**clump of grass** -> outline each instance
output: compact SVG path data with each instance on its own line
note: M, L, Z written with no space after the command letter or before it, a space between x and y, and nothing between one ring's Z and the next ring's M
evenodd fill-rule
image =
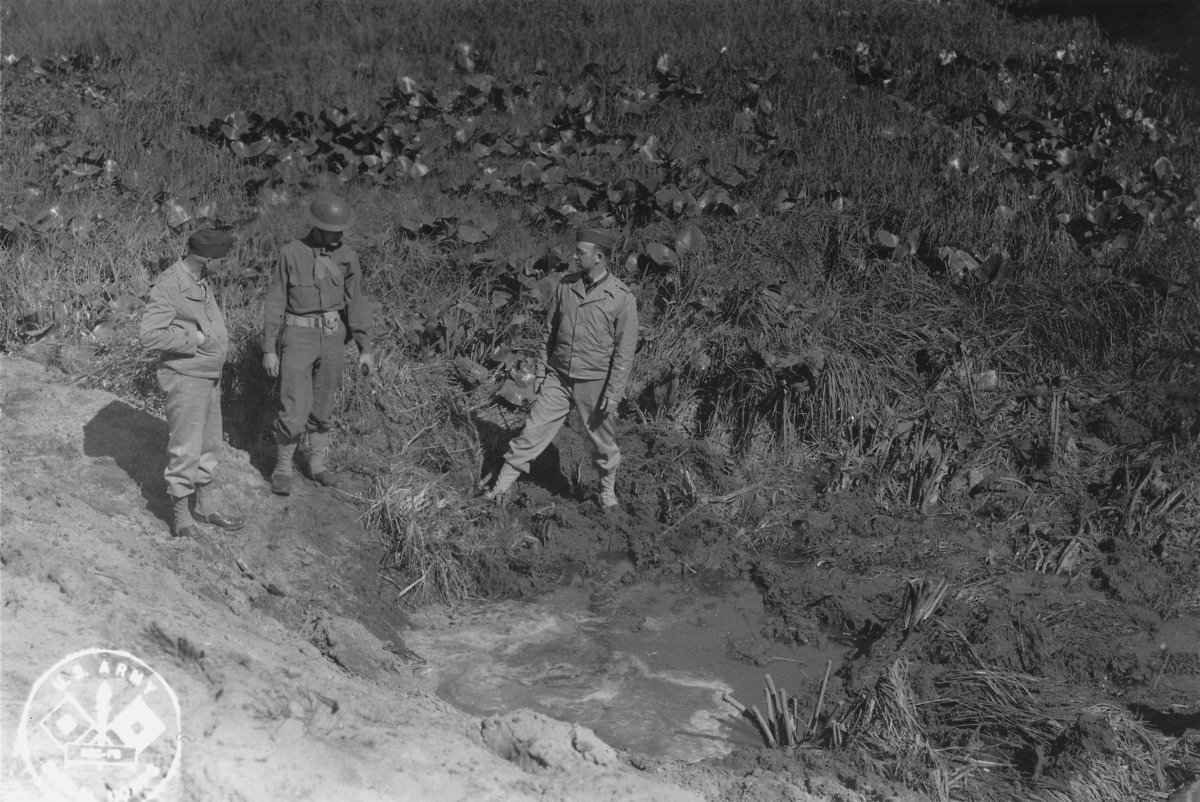
M366 475L373 485L363 500L370 504L365 518L383 547L382 575L398 587L397 599L417 605L427 602L460 600L478 595L496 565L504 565L503 548L481 519L482 509L471 501L478 489L482 457L474 411L465 406L451 358L445 356L414 364L387 339L376 349L377 371L371 378L353 377L343 383L341 407L346 410L348 433L333 454L339 466Z
M1046 769L1046 777L1032 793L1030 798L1039 802L1065 802L1082 799L1098 802L1112 802L1166 793L1171 787L1166 770L1173 760L1187 753L1179 739L1165 737L1116 706L1103 704L1086 707L1051 747L1054 753ZM1097 734L1104 739L1105 748L1099 751L1092 745Z
M489 548L483 533L467 514L462 495L437 477L410 465L399 464L377 478L367 519L372 531L377 533L385 550L381 563L385 574L399 589L396 599L415 604L431 601L459 600L475 595L476 579L474 574L482 553ZM393 571L408 582L402 586L390 578Z
M855 701L829 718L824 730L833 748L857 754L882 775L922 789L941 800L964 797L982 799L1005 798L1007 785L998 780L1024 775L1029 783L1028 798L1046 802L1087 799L1103 802L1145 797L1168 790L1166 768L1188 755L1187 745L1180 739L1159 734L1123 710L1104 704L1079 708L1038 677L1000 669L945 670L935 676L935 698L923 698L914 688L909 660L899 657Z

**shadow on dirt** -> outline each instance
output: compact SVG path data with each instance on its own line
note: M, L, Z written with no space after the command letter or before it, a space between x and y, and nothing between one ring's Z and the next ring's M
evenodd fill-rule
M168 435L165 421L120 401L113 401L99 411L84 427L84 454L89 457L110 457L137 484L150 512L169 526L172 518L164 472L167 463L166 446Z
M1200 729L1200 712L1185 713L1165 712L1149 705L1135 703L1128 706L1130 711L1156 729L1166 735L1173 737L1182 737L1190 730Z
M268 376L261 366L261 358L256 351L250 352L255 347L242 340L242 350L226 363L222 379L223 389L222 398L224 434L231 446L244 451L249 455L251 463L264 477L268 477L273 468L275 455L272 425L279 409L279 383Z

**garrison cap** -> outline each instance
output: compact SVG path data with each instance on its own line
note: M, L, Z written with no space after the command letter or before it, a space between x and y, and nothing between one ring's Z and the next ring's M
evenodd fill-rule
M199 256L209 258L222 258L228 253L235 241L234 237L227 232L209 228L200 230L191 235L188 241L188 248L190 252Z
M577 243L581 243L585 242L595 244L610 255L616 242L616 238L614 234L606 231L595 229L579 229L575 238Z

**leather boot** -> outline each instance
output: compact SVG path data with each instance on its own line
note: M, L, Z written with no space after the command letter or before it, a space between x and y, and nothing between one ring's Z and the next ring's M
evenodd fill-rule
M309 453L308 458L309 470L313 480L325 487L338 487L340 483L337 477L326 467L326 460L330 445L330 437L328 432L313 431L308 434Z
M615 493L615 471L601 475L600 486L599 501L602 508L606 510L614 509L618 507L619 503Z
M504 496L520 476L521 472L505 461L492 488L487 491L484 495L488 500L493 501L498 500Z
M286 496L291 494L292 485L294 456L299 438L297 437L292 438L276 434L276 460L271 479L271 488L273 493Z
M174 520L171 534L175 537L186 537L193 538L198 536L198 529L190 511L190 505L191 495L178 497L171 496Z
M245 526L245 517L236 515L223 513L215 509L208 485L196 485L195 490L195 520L215 526L228 531L237 531Z

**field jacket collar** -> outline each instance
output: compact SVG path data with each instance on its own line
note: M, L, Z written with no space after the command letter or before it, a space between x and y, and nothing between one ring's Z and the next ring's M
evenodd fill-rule
M606 296L610 297L614 295L613 290L614 288L609 280L612 272L606 271L595 283L589 283L586 273L581 274L579 280L571 282L569 286L582 303L589 303ZM598 289L603 291L596 293L591 292Z
M198 302L203 306L207 301L211 293L211 288L206 277L202 278L197 278L185 264L181 263L179 272L181 283L181 294L190 301Z

